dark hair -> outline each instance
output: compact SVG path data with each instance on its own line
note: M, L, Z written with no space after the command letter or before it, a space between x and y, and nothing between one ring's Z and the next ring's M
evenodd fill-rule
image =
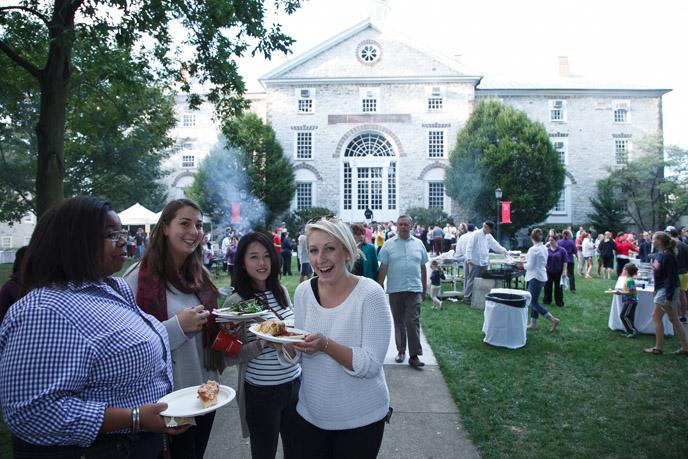
M271 263L271 267L270 274L266 281L266 287L275 297L280 305L286 307L289 303L283 289L279 281L280 268L278 255L272 241L272 237L265 233L261 232L252 232L243 236L239 241L235 255L232 279L232 286L237 293L245 300L254 298L258 294L262 293L255 288L253 281L249 276L246 270L244 261L248 247L253 242L257 242L264 246L270 255Z
M104 229L107 213L113 210L109 202L96 197L82 196L69 199L45 212L38 221L27 249L21 269L22 296L30 290L54 284L64 287L69 281L80 285L87 281L96 282L101 279L101 263L104 241Z
M17 273L21 269L21 265L27 250L27 246L23 246L17 250L15 254L15 258L12 271L13 273Z
M660 240L665 250L674 251L676 246L676 242L665 232L659 231L654 234L654 238Z
M351 226L351 230L354 235L363 235L365 234L365 230L362 224L352 224Z
M541 229L540 228L536 228L532 230L530 235L533 240L537 242L541 242L543 233Z
M187 199L176 199L168 203L163 209L159 220L150 237L150 243L145 252L142 259L154 273L158 274L167 288L167 278L166 271L170 264L167 237L164 233L165 225L169 225L179 210L188 206L203 214L200 208L194 201ZM215 288L209 273L202 262L202 241L186 259L179 270L181 275L190 285L191 289L197 289L204 285L211 286L211 290Z
M638 267L633 263L626 263L624 266L623 270L624 270L631 276L635 276L638 272Z
M484 226L488 226L492 231L495 227L495 223L494 222L490 220L486 220L484 223Z

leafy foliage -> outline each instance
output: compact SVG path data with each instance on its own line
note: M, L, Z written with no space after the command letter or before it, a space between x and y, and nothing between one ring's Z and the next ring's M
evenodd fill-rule
M32 80L39 104L35 114L36 140L33 151L37 154L35 190L35 207L39 214L63 199L65 174L68 167L76 167L65 162L65 134L73 129L67 114L72 88L79 89L78 82L91 66L80 64L99 62L103 81L90 80L93 87L82 89L94 92L115 105L115 93L118 86L126 87L132 76L144 75L164 84L175 83L189 95L190 107L198 107L202 101L201 90L215 107L218 117L226 119L240 112L247 106L242 96L246 87L235 63L235 57L259 54L269 57L275 52L287 52L294 40L282 32L280 25L266 20L270 15L261 0L97 0L51 1L17 0L13 6L0 6L0 53L5 59L2 71L10 67ZM92 146L106 151L137 149L143 135L137 132L138 140L128 146L118 145L114 139L106 139L103 146L95 142ZM272 5L276 13L285 12L290 15L300 4L300 0L273 0ZM126 51L118 59L108 60L100 53L113 48ZM7 198L22 203L26 197L16 190ZM135 90L129 93L129 102L133 102L140 94ZM125 180L112 186L124 187L133 185ZM83 109L93 110L95 106L84 103ZM90 181L101 180L96 171L95 177L89 177ZM118 131L127 129L114 123ZM10 205L9 212L20 212ZM151 113L142 117L146 119L156 114Z
M332 215L337 213L325 207L310 207L312 208L296 211L292 211L285 222L289 235L294 237L298 234L298 230L305 225L310 220L317 217Z
M414 224L421 224L427 227L429 225L439 225L443 227L448 223L454 223L453 219L441 209L435 208L411 207L406 210L406 212L413 220Z
M648 136L634 145L634 150L637 154L635 159L622 168L611 171L610 179L623 197L626 212L637 226L642 230L654 230L663 228L668 224L675 224L681 216L688 212L688 151L675 146L664 147L660 137Z
M487 217L494 218L496 207L494 191L498 187L503 190L503 199L511 202L511 225L502 225L502 232L512 233L533 223L545 220L549 212L558 200L564 184L564 169L543 125L530 120L526 114L504 105L495 100L487 100L479 103L462 131L458 135L456 145L449 158L450 166L445 175L445 187L447 194L459 203L466 212L469 220L479 221Z
M223 127L223 131L231 145L240 149L242 153L239 157L239 162L247 174L250 193L262 202L265 206L267 211L264 221L266 227L280 215L289 209L295 192L295 187L293 167L289 159L285 157L281 146L272 127L264 123L256 114L249 112L240 116L230 119Z
M597 197L589 199L595 212L588 214L591 223L601 231L610 231L615 234L617 234L626 228L629 223L626 209L625 202L618 197L618 193L615 189L614 181L610 178L606 178L597 181Z

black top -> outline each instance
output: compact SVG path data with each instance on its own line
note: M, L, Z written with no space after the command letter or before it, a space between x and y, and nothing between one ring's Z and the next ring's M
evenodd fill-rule
M598 251L603 258L612 257L615 249L616 251L616 243L611 239L608 241L604 241L604 240L600 242L598 247Z
M668 250L661 253L657 254L656 260L654 264L654 274L655 292L661 288L665 288L666 292L666 299L670 301L673 299L674 290L679 286L679 282L676 257L672 251Z
M677 251L676 255L678 274L684 274L688 273L688 245L679 240L680 241L676 241L676 247Z

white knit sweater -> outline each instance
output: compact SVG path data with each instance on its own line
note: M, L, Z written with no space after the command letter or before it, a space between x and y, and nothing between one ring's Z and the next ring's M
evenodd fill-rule
M356 286L344 302L333 308L324 308L316 300L309 282L301 283L296 290L294 300L295 327L312 333L318 332L341 345L353 348L353 372L347 369L323 352L302 356L302 379L297 410L303 418L320 428L330 430L350 429L364 426L380 420L387 414L390 398L383 370L383 364L391 336L391 313L381 286L370 279L361 277Z

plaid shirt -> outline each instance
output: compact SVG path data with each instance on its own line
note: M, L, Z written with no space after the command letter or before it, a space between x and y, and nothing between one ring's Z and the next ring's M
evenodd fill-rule
M138 308L132 291L122 278L107 278L102 283L68 284L66 288L46 287L33 290L11 307L0 328L0 399L6 423L13 433L28 443L43 445L78 445L84 448L93 442L103 422L106 407L130 408L155 402L173 389L169 342L164 326Z

